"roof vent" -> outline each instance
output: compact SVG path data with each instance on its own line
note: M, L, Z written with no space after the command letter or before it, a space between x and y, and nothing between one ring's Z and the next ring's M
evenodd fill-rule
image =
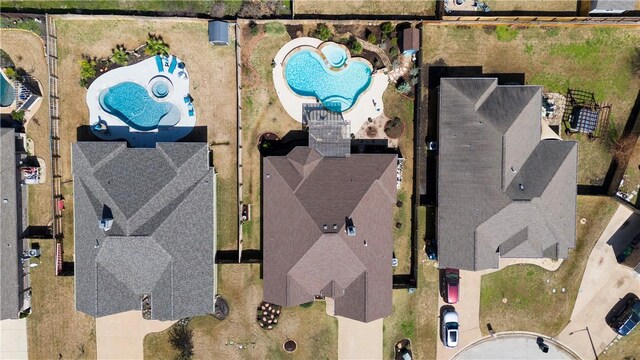
M356 228L354 224L352 219L347 217L345 221L346 225L346 232L348 236L356 236Z
M111 229L113 222L113 215L111 210L107 205L103 205L102 216L102 217L99 223L99 228L102 230L107 231Z
M333 224L333 230L336 231L337 231L337 224Z
M512 166L511 169L512 172L515 173L517 172L515 167Z
M519 189L523 191L524 189L524 185L521 183L519 183Z
M325 223L323 226L323 230L326 232L328 229L328 227Z

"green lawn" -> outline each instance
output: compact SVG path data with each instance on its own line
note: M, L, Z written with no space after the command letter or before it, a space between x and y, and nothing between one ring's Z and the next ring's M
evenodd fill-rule
M580 196L578 199L577 218L587 218L587 225L578 224L577 233L576 248L569 252L569 258L565 260L557 271L551 272L534 265L513 265L497 272L482 276L480 310L480 324L490 323L496 331L529 331L552 336L557 336L569 321L588 258L592 248L617 208L617 203L606 197L588 197ZM566 289L566 293L561 292L562 287ZM556 289L556 293L552 294L552 289ZM504 298L508 299L506 303L502 302Z
M600 354L598 357L601 360L625 360L640 359L640 332L638 328L629 335L621 339L611 348L607 351Z

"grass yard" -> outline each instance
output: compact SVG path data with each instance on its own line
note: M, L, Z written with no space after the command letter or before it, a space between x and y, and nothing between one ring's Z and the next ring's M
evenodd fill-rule
M429 0L348 0L344 1L330 0L294 0L294 13L299 14L345 15L353 15L357 18L360 15L410 15L435 16L435 0Z
M480 308L480 324L490 323L497 332L517 330L534 332L552 336L557 336L569 321L584 271L590 252L618 206L612 199L605 197L592 197L578 196L577 218L587 218L587 225L578 224L577 233L576 248L569 251L569 258L563 262L557 271L551 272L534 265L513 265L497 272L482 276ZM566 288L566 293L561 293L560 288ZM508 303L503 303L502 298L507 298ZM557 289L557 294L552 293L553 288ZM486 328L482 327L483 332L486 333Z
M37 10L68 10L72 13L74 9L91 10L102 10L100 11L113 10L144 11L159 11L180 14L208 14L216 1L182 0L169 1L163 0L139 0L121 1L99 0L86 1L70 0L51 0L47 1L37 0L7 0L2 2L1 8L12 8L20 10L32 9Z
M484 73L525 73L527 84L544 85L544 91L566 94L568 87L595 92L596 100L612 103L611 122L618 129L622 129L635 100L635 96L640 88L640 83L632 77L628 60L633 50L640 42L640 28L584 27L527 27L521 28L498 26L448 26L426 25L423 31L424 66L436 65L459 66L483 66ZM610 152L602 140L591 142L584 136L575 135L570 138L580 141L578 180L579 184L601 184L611 161Z
M577 0L549 0L539 1L517 0L486 0L485 3L487 3L492 11L528 11L551 12L575 12L577 8Z
M283 108L277 95L273 82L271 62L279 49L291 39L285 29L284 25L277 23L269 23L265 25L259 25L259 32L253 36L248 26L242 26L242 103L243 111L242 115L243 157L243 184L244 188L243 201L247 204L251 204L251 221L243 223L243 249L260 249L260 219L261 205L260 200L261 156L257 149L258 139L261 134L268 131L276 133L282 138L291 130L302 130L302 125L290 117Z
M42 102L34 117L30 119L26 126L27 136L34 141L34 155L44 159L48 173L50 169L50 125L48 109L48 77L47 64L44 55L44 45L40 37L29 31L1 29L0 34L1 42L0 46L12 59L17 67L23 68L30 74L40 81L43 93ZM30 225L46 226L52 219L51 181L49 177L44 184L29 186L28 192L29 202L28 207Z
M79 61L84 53L103 58L111 54L111 49L117 44L124 44L126 48L132 49L145 42L148 33L160 34L171 47L171 53L184 60L190 73L191 91L197 114L197 126L207 126L209 143L213 152L218 184L218 241L220 249L237 243L236 158L236 108L235 52L234 46L214 47L208 44L207 22L203 20L181 20L180 22L169 20L79 20L57 19L59 61L58 65L59 77L70 80L60 83L61 149L63 181L71 178L70 159L71 144L76 141L76 128L81 125L88 125L88 109L85 102L86 90L79 85L80 73Z
M269 331L261 329L255 320L256 309L262 299L262 282L259 278L259 265L224 265L219 267L219 293L229 302L230 314L226 320L220 321L211 316L201 316L193 318L188 325L193 329L195 358L211 358L214 353L216 358L236 359L337 359L337 319L326 314L324 301L319 301L309 308L295 307L283 309L278 326ZM145 337L145 359L172 358L176 353L168 343L168 330L162 332L150 334ZM288 338L297 341L298 347L294 354L287 354L281 346Z
M619 340L611 349L604 353L599 354L598 359L603 360L629 360L636 359L640 358L640 333L637 328L629 335Z

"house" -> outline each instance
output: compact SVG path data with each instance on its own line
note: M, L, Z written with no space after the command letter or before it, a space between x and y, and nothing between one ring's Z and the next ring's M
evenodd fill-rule
M420 47L420 30L416 28L408 28L403 30L402 37L402 47L403 55L412 55L419 51Z
M21 176L17 166L26 154L16 145L21 143L13 128L0 127L0 274L0 320L9 319L18 319L20 311L29 307L28 302L29 295L23 291L29 287L29 277L24 275L23 266L23 252L28 246L28 240L23 239L22 235L26 229L26 204L22 202L26 197L26 187L21 185Z
M262 182L263 186L262 220L263 224L263 251L264 301L283 306L294 306L313 301L317 297L328 297L334 299L335 315L368 322L387 316L392 312L392 297L393 209L396 202L396 180L397 154L344 154L332 157L324 156L314 147L298 146L283 156L267 156L263 158ZM323 143L316 139L316 145Z
M437 191L438 200L437 217L438 256L440 267L476 270L498 267L499 258L566 258L569 250L575 246L577 179L577 142L560 140L541 120L542 90L541 86L500 86L495 78L442 78L439 92L439 143Z
M640 8L636 9L636 0L591 0L590 5L590 9L589 15L600 14L621 14L628 11L640 10Z
M210 163L207 143L158 143L155 148L127 148L126 142L79 142L72 146L72 164L74 184L75 268L75 300L77 309L94 317L99 317L132 310L142 310L145 318L160 320L174 320L214 312L214 298L216 291L214 266L215 240L215 172Z
M228 23L223 21L212 20L208 22L208 30L209 40L210 44L215 45L230 45L229 38L229 27Z

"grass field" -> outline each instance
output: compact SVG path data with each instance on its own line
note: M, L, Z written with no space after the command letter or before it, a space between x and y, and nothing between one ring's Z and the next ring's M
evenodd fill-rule
M492 11L527 11L550 12L575 12L577 8L577 0L544 0L538 1L516 0L488 0L484 2L487 3Z
M294 0L294 13L299 14L345 15L352 15L356 18L360 15L414 15L431 16L435 15L435 0L429 0L420 1L416 0L348 0L344 1L332 0Z
M544 90L566 94L568 88L576 88L593 92L597 100L612 103L611 122L617 129L622 129L635 100L635 96L640 88L640 83L631 76L628 60L633 49L640 41L640 28L615 28L601 27L595 28L541 27L511 28L488 26L432 26L424 26L423 35L424 65L471 66L483 66L484 73L525 73L527 84L544 85ZM609 166L611 158L609 150L602 140L590 142L585 136L572 136L580 142L578 177L579 184L600 184Z
M215 1L183 0L170 1L162 0L144 0L122 1L98 0L87 1L69 0L60 1L56 0L51 1L33 0L8 0L2 2L1 8L32 9L43 10L51 9L56 10L71 10L75 9L90 10L118 10L141 11L158 11L189 14L205 14L209 13ZM236 5L239 10L240 4ZM234 1L240 3L242 1ZM228 2L235 2L231 0Z
M309 308L295 307L283 309L278 326L269 331L261 329L255 320L256 310L262 299L262 282L259 278L259 265L224 265L219 267L219 293L229 302L230 314L224 321L220 321L211 316L201 316L193 318L188 325L193 329L195 358L211 358L214 353L216 358L240 359L335 359L337 355L337 319L326 314L324 301L319 301ZM171 358L175 352L168 343L168 331L150 334L145 339L145 359ZM298 347L294 354L287 354L281 346L288 338L297 341ZM243 349L238 348L242 345Z
M569 321L588 258L591 250L617 208L617 203L606 197L580 197L578 198L577 217L587 219L587 225L578 224L576 247L569 252L569 256L554 273L533 265L513 265L497 272L482 276L480 314L480 324L490 323L497 332L514 330L529 331L556 337ZM507 298L508 303L503 303L502 298ZM566 294L558 290L566 288ZM557 293L552 293L553 288L557 289Z

